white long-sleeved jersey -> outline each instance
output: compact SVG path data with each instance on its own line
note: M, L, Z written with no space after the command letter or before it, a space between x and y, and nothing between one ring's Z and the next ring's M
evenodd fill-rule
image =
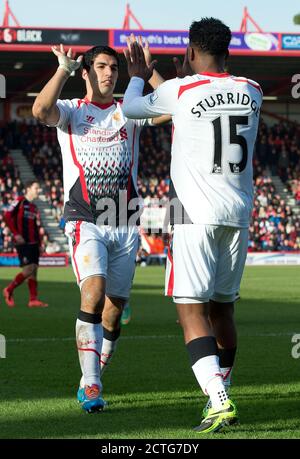
M189 222L196 224L209 224L239 227L248 227L253 204L252 163L253 151L257 133L262 96L261 88L256 82L242 77L236 77L226 73L220 74L202 73L180 79L176 78L165 82L149 95L142 98L144 83L142 79L133 76L125 94L123 108L125 115L130 118L145 118L168 114L172 115L174 129L172 145L171 178L177 201L182 205Z

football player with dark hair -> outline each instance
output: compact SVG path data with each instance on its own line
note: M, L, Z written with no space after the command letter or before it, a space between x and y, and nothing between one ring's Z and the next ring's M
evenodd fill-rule
M22 272L18 273L12 282L3 290L3 294L6 304L10 307L15 307L15 302L13 296L13 291L26 280L28 285L30 297L28 303L28 307L46 307L49 305L38 299L38 287L37 274L39 262L40 248L39 225L38 227L39 213L37 207L32 201L38 198L39 190L39 183L35 180L25 183L25 195L18 197L4 213L4 220L13 234L16 248L22 269Z
M244 77L236 77L226 72L225 68L231 36L230 29L217 18L204 18L191 24L189 35L190 42L185 57L191 71L188 76L167 81L160 85L154 93L141 97L145 82L150 78L153 65L145 65L142 50L138 43L133 43L125 53L131 80L124 97L124 112L129 118L158 116L166 113L171 114L174 127L171 163L171 187L173 194L172 202L181 210L172 221L174 234L168 259L166 279L166 294L173 297L184 336L194 374L204 394L209 397L201 423L195 430L201 433L214 432L237 421L237 410L227 391L237 346L234 309L246 260L248 244L248 231L253 205L253 181L252 158L257 133L262 96L261 88L256 82Z

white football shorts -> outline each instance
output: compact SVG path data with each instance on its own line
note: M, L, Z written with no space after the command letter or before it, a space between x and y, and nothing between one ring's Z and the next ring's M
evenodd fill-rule
M69 246L73 269L80 287L85 279L92 276L103 276L106 280L106 295L119 298L128 299L135 270L136 256L139 244L139 235L137 226L114 228L110 226L98 226L90 222L78 221L66 222L65 232L68 237Z
M207 303L210 299L221 303L231 302L237 299L247 254L248 242L248 228L240 228L210 225L183 224L174 226L174 230L167 261L165 294L173 297L174 302L183 304L198 303Z

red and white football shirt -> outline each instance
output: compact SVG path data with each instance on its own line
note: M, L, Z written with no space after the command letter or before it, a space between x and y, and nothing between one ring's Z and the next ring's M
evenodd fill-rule
M262 96L261 88L256 82L242 77L236 77L227 73L219 74L202 73L180 79L176 78L165 82L149 95L142 98L144 83L142 79L133 77L125 93L123 109L126 116L134 118L145 118L168 114L172 115L174 128L172 145L171 178L176 195L188 218L187 223L221 225L237 227L248 227L253 204L252 163L253 151L257 133Z
M104 105L91 102L86 99L74 99L72 100L58 100L57 105L60 112L60 118L56 126L63 159L63 171L65 206L64 216L67 221L74 220L81 220L95 223L97 217L101 211L98 206L101 199L111 199L115 202L117 212L119 203L119 191L125 191L127 195L127 201L138 196L137 189L137 174L139 147L139 134L146 120L129 120L124 116L121 104L116 102Z

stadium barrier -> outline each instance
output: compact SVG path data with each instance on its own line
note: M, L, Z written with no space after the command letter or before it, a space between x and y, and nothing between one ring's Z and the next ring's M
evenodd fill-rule
M246 265L300 265L300 252L266 252L252 253L252 252L247 255Z
M58 253L54 254L42 254L39 259L39 267L63 267L68 266L69 262L69 258L68 254L64 253ZM19 260L17 254L0 253L0 266L11 267L20 267Z
M250 252L247 256L246 265L300 265L300 252L262 252L256 253ZM44 254L39 258L39 267L65 267L69 265L69 255L66 253L58 253L56 254ZM16 254L0 253L0 267L20 267L18 256ZM166 256L162 252L162 254L152 256L153 259L150 264L155 263L155 257L161 258L159 265L162 264Z

